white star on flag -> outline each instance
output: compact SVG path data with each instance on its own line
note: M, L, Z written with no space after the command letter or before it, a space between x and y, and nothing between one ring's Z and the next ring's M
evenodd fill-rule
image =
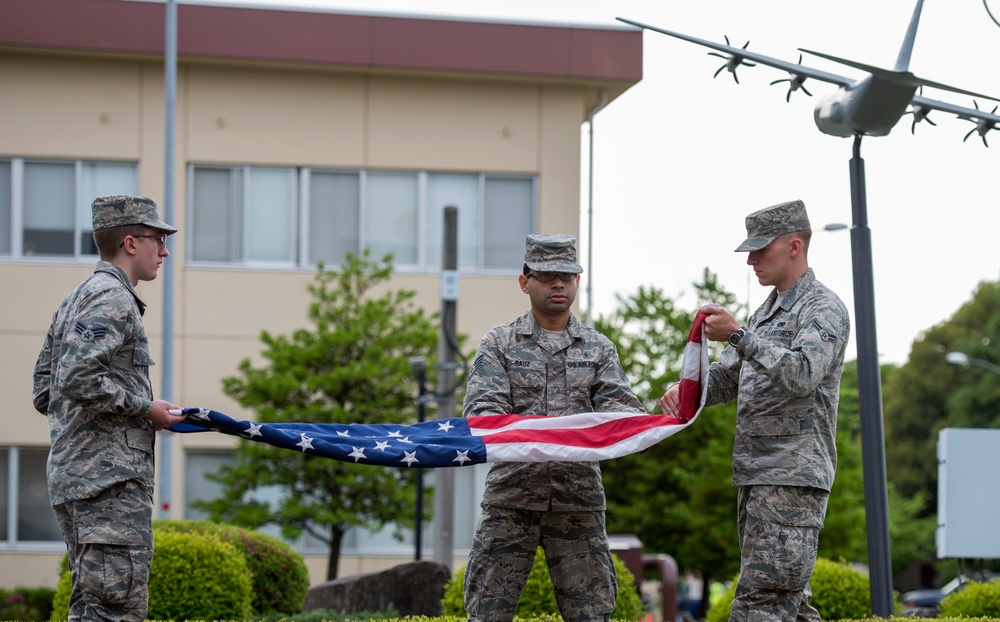
M404 451L404 457L400 462L406 462L408 466L412 466L412 463L420 461L415 457L416 451L412 452L408 452Z
M439 431L443 431L446 432L450 431L450 430L455 427L449 423L451 422L445 421L438 424L439 428Z
M389 443L384 441L376 441L376 446L375 448L379 450L384 452L389 447Z
M353 451L348 455L354 458L356 462L365 457L364 452L364 448L352 447Z
M255 436L262 436L261 430L262 424L257 424L250 422L249 424L249 428L246 432L249 437L252 438Z
M301 441L295 445L300 447L304 453L307 449L313 449L312 442L313 439L308 437L305 433L300 434Z
M347 437L349 436L349 431L345 430L343 431L339 431L337 432L338 436Z
M461 467L464 463L472 460L468 456L469 450L460 451L456 450L457 457L452 460L452 462L458 462Z

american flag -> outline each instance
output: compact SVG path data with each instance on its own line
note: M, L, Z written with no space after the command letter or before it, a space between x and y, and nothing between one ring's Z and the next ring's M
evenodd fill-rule
M384 466L433 468L466 466L488 462L593 461L616 458L644 450L691 425L704 405L707 389L708 349L703 347L704 315L699 312L692 327L683 361L680 388L681 409L677 417L639 413L592 412L553 417L509 414L438 419L410 425L352 423L348 424L265 423L234 419L214 409L185 408L186 422L169 427L174 432L200 432L212 430L281 448L343 461Z

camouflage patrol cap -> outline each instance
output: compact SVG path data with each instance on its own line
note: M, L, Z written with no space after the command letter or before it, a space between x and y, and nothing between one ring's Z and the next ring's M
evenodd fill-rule
M124 195L97 197L92 204L93 231L128 225L142 224L163 231L167 236L176 233L177 229L159 220L156 202L149 198Z
M765 247L783 234L811 229L804 203L800 199L788 202L774 205L752 213L746 217L745 222L747 233L747 238L734 252L743 252L759 250Z
M576 240L574 236L566 234L529 234L526 239L525 264L530 270L542 272L554 272L580 274L584 269L577 263Z

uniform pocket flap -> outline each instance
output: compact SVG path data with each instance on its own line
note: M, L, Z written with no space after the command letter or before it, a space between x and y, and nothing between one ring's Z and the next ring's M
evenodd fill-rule
M150 431L131 428L125 430L127 444L130 448L152 454L153 450L154 435Z
M799 418L794 416L757 416L751 417L750 434L753 436L785 436L798 435L801 431L801 422Z

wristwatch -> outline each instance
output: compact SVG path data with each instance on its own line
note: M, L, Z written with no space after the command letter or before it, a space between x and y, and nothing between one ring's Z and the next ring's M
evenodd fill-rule
M730 334L728 338L728 342L731 346L736 347L740 342L743 337L746 333L747 329L745 326L741 326L735 331Z

